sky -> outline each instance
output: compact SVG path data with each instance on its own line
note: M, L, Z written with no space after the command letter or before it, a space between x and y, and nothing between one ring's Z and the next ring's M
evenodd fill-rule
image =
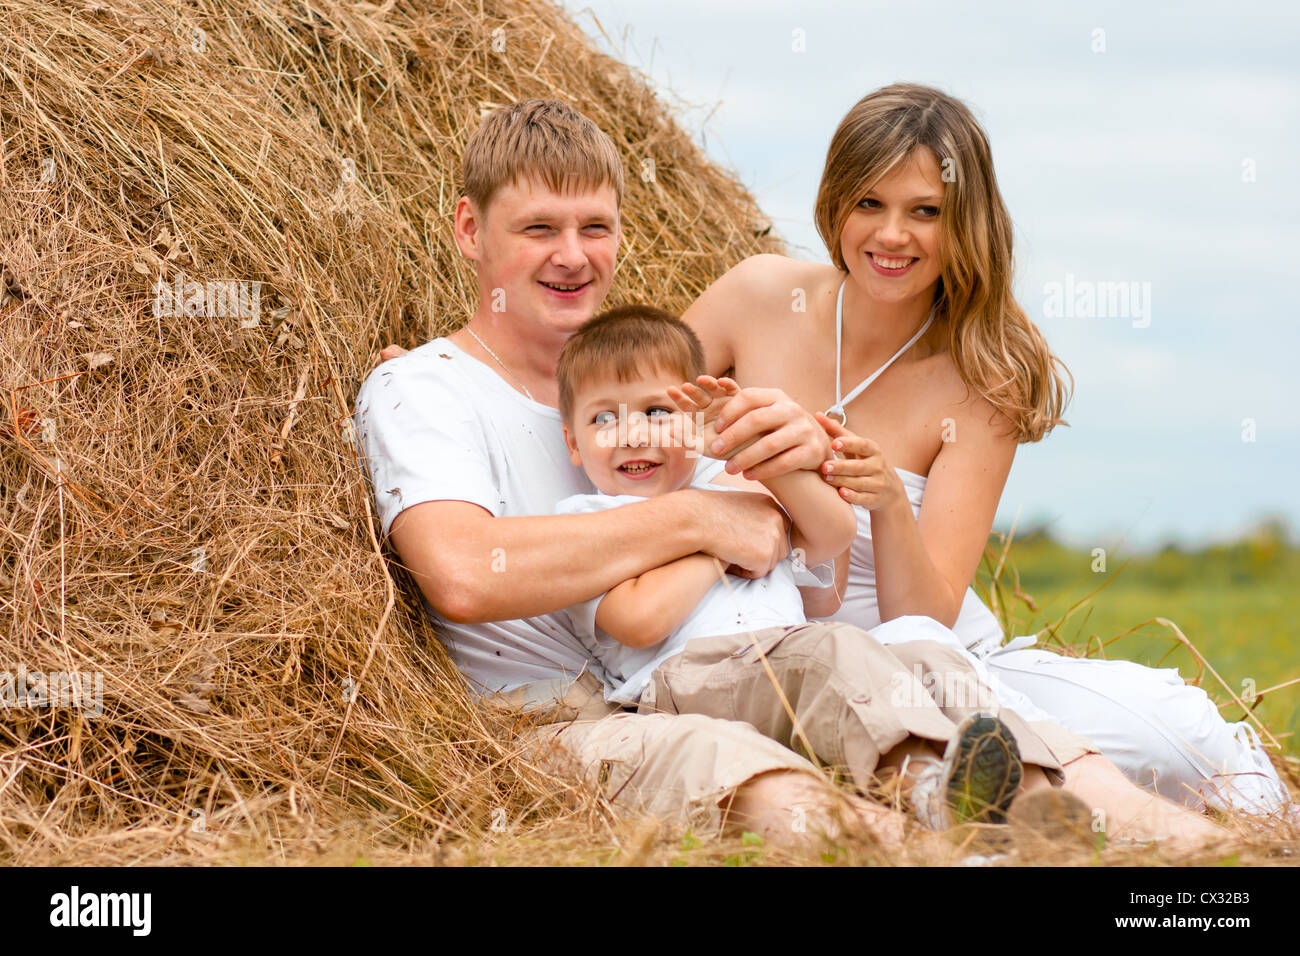
M864 94L895 81L933 85L965 101L989 133L998 181L1016 227L1016 297L1075 376L1066 427L1019 450L998 511L996 528L1044 526L1071 544L1148 550L1170 543L1192 546L1238 538L1265 517L1278 516L1300 531L1300 313L1294 281L1300 249L1300 6L1277 3L847 3L716 0L567 0L562 4L601 48L646 74L707 153L746 184L799 259L829 261L812 224L812 206L829 139L842 116ZM1064 295L1117 282L1133 294L1123 315L1089 315L1059 307Z

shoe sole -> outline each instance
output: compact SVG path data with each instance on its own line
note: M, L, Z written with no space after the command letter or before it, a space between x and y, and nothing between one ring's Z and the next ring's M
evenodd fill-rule
M946 764L951 760L952 770L948 777L947 791L948 803L957 823L1004 823L1009 806L1015 797L1023 775L1023 769L1017 744L1009 728L997 718L985 715L974 715L963 722L945 757Z

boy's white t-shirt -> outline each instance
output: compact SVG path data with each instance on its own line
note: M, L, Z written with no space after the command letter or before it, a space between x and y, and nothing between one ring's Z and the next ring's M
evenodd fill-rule
M480 505L494 516L551 515L562 498L595 491L584 471L570 462L558 410L529 399L510 386L495 371L445 338L437 338L372 370L359 392L354 417L359 449L370 470L383 535L388 535L394 518L405 509L430 500L461 500ZM604 677L574 633L563 610L523 619L467 624L445 620L425 599L424 603L453 659L476 691L503 691L531 682L577 677L584 669ZM483 561L510 560L508 555L484 554Z
M653 671L667 659L681 652L690 639L806 623L799 586L825 587L833 585L833 566L829 564L806 570L798 567L788 555L765 577L753 580L728 573L714 583L680 626L660 643L646 648L633 648L622 644L595 625L596 610L605 594L565 609L572 629L604 671L605 695L609 701L627 705L636 705ZM572 495L557 504L556 514L590 513L645 500L641 497L628 495L611 496L598 493ZM701 458L691 485L716 490L740 490L707 484L724 466L724 462Z

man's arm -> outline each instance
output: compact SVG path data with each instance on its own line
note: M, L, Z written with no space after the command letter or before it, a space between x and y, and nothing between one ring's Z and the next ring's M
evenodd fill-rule
M725 570L711 554L695 553L678 559L618 585L602 598L596 609L595 622L599 628L626 646L637 648L650 647L661 642L682 624Z
M785 516L769 496L687 489L592 514L495 517L479 505L451 500L425 502L402 511L392 523L391 540L432 606L447 619L465 623L507 620L549 613L586 601L654 568L701 550L717 557L725 567L736 565L753 578L768 574L788 551Z

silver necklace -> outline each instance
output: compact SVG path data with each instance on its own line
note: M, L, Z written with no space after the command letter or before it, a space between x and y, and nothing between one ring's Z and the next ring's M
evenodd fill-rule
M488 353L519 385L530 400L534 400L532 395L528 388L482 340L467 324L465 328L469 333Z

